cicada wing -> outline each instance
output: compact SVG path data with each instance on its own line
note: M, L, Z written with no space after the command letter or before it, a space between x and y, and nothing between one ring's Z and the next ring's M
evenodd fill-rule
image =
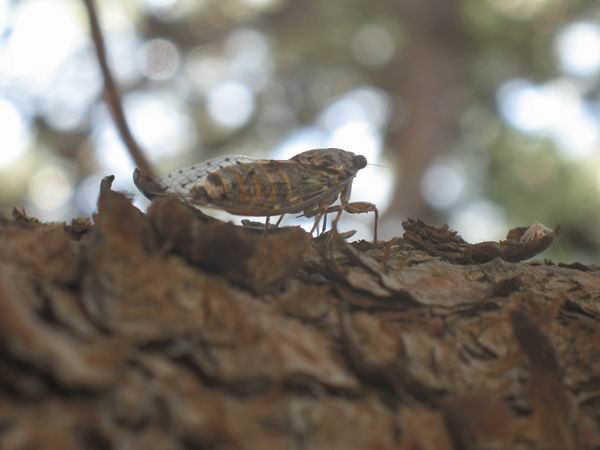
M225 155L187 166L179 168L163 176L156 178L151 177L140 169L136 168L133 175L133 181L137 188L149 199L151 199L159 195L174 195L182 197L188 196L191 188L195 185L204 183L209 173L221 169L225 167L254 162L261 160L242 155Z
M242 155L227 155L214 158L188 166L180 168L157 179L158 183L165 187L167 192L180 195L184 197L188 196L190 191L193 186L202 185L210 173L220 170L227 167L256 162L261 160Z

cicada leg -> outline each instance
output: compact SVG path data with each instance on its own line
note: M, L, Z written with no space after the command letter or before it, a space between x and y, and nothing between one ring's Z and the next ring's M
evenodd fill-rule
M285 215L286 214L282 214L277 221L275 225L275 228L278 228L282 221Z
M265 236L268 230L268 228L270 220L270 216L266 216L266 220L264 226L263 233L263 237Z
M378 221L379 217L379 213L377 208L374 204L367 202L354 202L350 203L345 203L341 205L337 205L329 207L324 213L325 214L332 212L338 212L335 218L332 222L332 228L335 228L337 231L337 224L340 218L343 211L345 211L351 214L359 214L363 213L374 212L375 216L374 231L374 241L377 241Z
M270 224L270 216L266 216L266 220L264 226L263 232L263 236L266 235L267 232ZM275 229L278 228L282 221L285 214L282 214L278 219L274 226Z
M345 211L352 214L358 214L372 212L374 213L374 242L377 242L377 237L379 217L379 212L375 204L368 202L354 202L346 205Z
M326 212L322 215L324 215L323 219L323 223L321 231L321 235L322 234L325 232L327 224L327 212Z
M323 213L322 212L318 212L315 216L315 220L313 226L310 231L311 236L314 232L316 229L318 232L318 228L321 218L323 217Z
M333 212L337 211L337 215L335 217L332 221L332 229L336 234L337 232L337 225L341 216L341 215L345 208L345 205L341 204L343 205L339 205L333 206L328 208L327 212Z

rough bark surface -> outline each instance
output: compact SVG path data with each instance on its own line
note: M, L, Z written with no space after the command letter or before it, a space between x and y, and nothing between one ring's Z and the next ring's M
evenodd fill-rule
M550 245L555 232L523 241L523 229L512 230L506 241L470 245L446 228L432 228L419 221L405 222L406 235L388 242L348 244L335 234L314 239L297 227L263 232L218 222L172 198L157 200L145 215L124 195L111 190L111 177L103 181L96 216L69 224L42 224L16 211L13 218L0 220L0 449L420 449L600 449L600 268L576 264L570 266L522 262Z

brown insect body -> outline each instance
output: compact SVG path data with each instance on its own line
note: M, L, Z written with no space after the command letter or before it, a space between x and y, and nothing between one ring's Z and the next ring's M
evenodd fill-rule
M366 165L366 158L338 149L323 149L304 152L288 160L281 161L271 160L261 160L251 163L225 167L209 174L203 185L192 187L190 194L190 201L195 204L215 207L234 214L252 216L266 216L301 212L312 213L333 203L341 192L349 191L352 181L358 170Z
M335 227L342 211L353 213L372 211L376 214L375 234L376 238L378 212L374 205L366 203L349 203L352 182L358 171L368 165L365 157L340 149L331 148L305 151L287 160L257 160L225 166L210 172L203 177L202 182L192 186L184 198L192 204L220 209L236 215L257 216L268 216L301 213L307 217L315 217L315 230L322 216L330 212L338 212L334 222ZM136 171L134 178L138 187L150 198L157 192L147 192L146 186L157 186L146 181L140 171ZM330 206L340 197L340 206ZM168 193L170 188L166 186L161 192Z

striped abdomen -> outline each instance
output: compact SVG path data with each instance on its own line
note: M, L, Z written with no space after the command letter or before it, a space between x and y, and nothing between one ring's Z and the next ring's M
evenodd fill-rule
M295 169L295 164L287 164L273 161L265 163L253 163L227 167L209 174L203 184L193 189L192 198L195 203L220 207L231 212L236 211L246 215L264 215L277 214L280 210L292 208L302 199L298 195L298 187L302 185L300 181L302 175Z

